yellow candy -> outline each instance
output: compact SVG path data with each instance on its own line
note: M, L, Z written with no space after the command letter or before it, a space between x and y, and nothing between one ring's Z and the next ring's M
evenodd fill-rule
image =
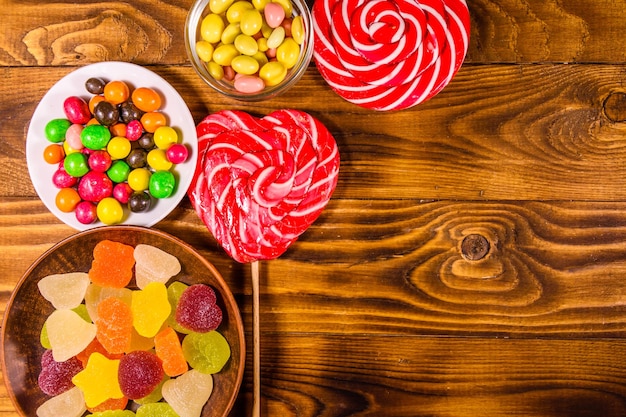
M208 42L212 43L216 43L220 41L223 30L224 30L225 24L222 17L217 14L208 14L202 21L200 30L202 39Z
M266 52L269 49L267 45L267 39L264 37L262 37L257 40L258 51L262 52Z
M269 38L273 30L265 21L262 25L261 29L261 33L264 38Z
M291 38L286 38L283 42L277 49L276 57L278 61L282 63L288 70L295 66L298 60L300 53L300 48L296 41Z
M265 8L266 4L270 2L272 0L251 0L253 7L258 10L262 10Z
M220 14L226 12L227 10L232 4L234 0L210 0L209 5L210 10L214 13L216 14Z
M156 171L168 171L173 165L167 158L165 150L156 148L149 151L147 157L147 164L151 167Z
M273 30L267 41L267 44L268 48L273 49L277 48L281 45L285 38L285 30L281 25Z
M264 81L266 86L274 86L278 84L283 81L287 73L287 70L283 64L277 61L272 61L264 65L260 70L259 74L260 78Z
M171 308L168 299L167 289L164 283L158 282L150 282L142 289L133 292L132 297L131 309L133 313L133 325L139 335L146 337L154 337L158 332L170 314Z
M285 11L285 15L287 18L291 17L293 12L293 8L292 4L290 0L272 0L272 2L277 3L281 5Z
M300 46L304 42L305 34L304 25L303 20L301 16L295 16L292 21L291 32L292 37L295 42Z
M259 63L254 57L244 55L240 55L232 60L231 65L234 71L240 74L251 75L256 73L259 69Z
M213 54L213 61L218 64L222 66L230 66L233 58L240 55L234 45L230 44L224 44L219 46L215 50Z
M214 79L219 81L219 80L223 79L224 75L224 71L222 66L212 61L207 64L207 69L209 73Z
M178 135L175 129L169 126L160 126L154 131L153 135L153 139L155 144L158 148L166 150L173 144L178 143Z
M256 40L252 37L248 35L243 34L239 34L234 41L234 45L239 52L244 55L252 56L258 52L258 44Z
M233 3L227 10L226 15L228 22L233 23L239 23L244 12L253 8L254 6L248 1L241 0Z
M65 155L69 155L71 153L80 152L80 150L72 148L69 144L67 140L65 140L62 145L65 153Z
M212 58L214 47L210 42L203 40L196 42L196 52L201 60L205 62L211 62Z
M233 44L237 36L241 34L240 23L230 23L224 30L221 37L221 42L224 44Z
M148 189L151 173L148 169L144 168L136 168L129 173L127 181L130 187L135 191L142 191Z
M94 352L89 357L86 367L72 378L72 382L83 392L84 397L87 407L94 407L111 398L118 399L124 397L118 382L119 359L113 360L107 358L99 352Z
M244 12L242 16L240 24L242 33L252 36L253 35L260 31L263 24L263 18L260 12L256 9L252 9Z
M113 160L126 158L129 154L131 150L131 145L130 141L126 138L119 136L111 138L107 145L107 151Z
M270 61L269 60L266 54L260 51L251 57L254 58L259 64L259 68L268 63Z

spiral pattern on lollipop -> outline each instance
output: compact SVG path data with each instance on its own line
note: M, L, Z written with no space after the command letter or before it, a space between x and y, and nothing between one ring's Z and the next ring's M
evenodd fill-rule
M197 213L227 253L235 260L242 263L277 258L316 220L329 201L337 183L339 166L339 152L334 138L322 123L305 112L294 110L278 110L260 119L240 111L222 111L208 116L198 125L199 155L197 169L189 191L189 197Z
M465 0L317 0L313 7L313 24L315 33L314 58L319 71L333 90L348 101L366 108L383 111L404 109L419 104L440 92L450 81L463 63L469 44L469 13Z

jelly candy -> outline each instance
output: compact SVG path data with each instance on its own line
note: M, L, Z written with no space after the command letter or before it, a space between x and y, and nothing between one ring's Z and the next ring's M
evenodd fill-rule
M129 410L115 409L117 410L108 410L104 411L94 412L91 415L91 417L135 417L136 415L133 411Z
M155 345L155 349L157 356L162 360L164 373L171 377L180 375L188 370L188 365L182 350L182 347L177 333L171 327L166 327L157 334L154 339Z
M231 353L229 345L225 338L218 331L212 331L205 333L191 333L184 338L182 344L182 348L186 359L190 366L201 373L211 374L219 372L227 362L230 357Z
M193 284L183 292L176 307L176 321L182 326L196 332L208 332L217 329L222 320L222 310L216 303L216 296L214 290L209 286L202 284Z
M121 358L122 354L114 354L107 351L98 340L97 338L94 338L90 344L82 351L76 355L76 358L81 361L83 368L87 366L88 360L93 353L97 352L110 359L117 359Z
M165 382L170 379L168 375L164 375L163 379L151 393L144 397L134 400L134 402L141 405L146 404L159 402L162 398L162 387Z
M132 331L130 344L128 352L136 350L149 350L154 348L154 337L147 337L140 335L134 327L133 327Z
M87 408L92 414L110 416L114 416L118 415L123 417L128 414L120 414L120 410L121 411L125 409L129 400L125 397L120 398L110 398L96 406Z
M157 281L165 284L170 278L176 275L181 271L181 267L180 263L176 257L154 246L145 244L138 244L135 248L134 252L136 281L137 285L140 289L144 288L149 282Z
M47 332L54 359L58 362L63 362L76 355L86 348L96 335L96 327L93 323L88 323L75 312L71 310L55 310L46 321Z
M56 396L74 387L72 380L73 376L82 371L83 367L82 363L77 358L73 357L63 362L58 362L54 360L51 350L46 350L43 354L41 360L41 371L38 377L38 385L44 393L50 396Z
M127 286L132 278L134 262L133 254L134 248L131 246L109 240L104 240L97 243L93 251L94 258L89 273L89 278L96 284L105 287L123 288Z
M117 298L125 302L129 305L131 304L132 291L127 288L120 288L102 287L92 283L87 288L85 296L85 305L89 314L89 316L94 323L96 322L98 318L97 309L100 302L106 298L113 297Z
M173 409L168 403L160 402L155 402L153 403L145 404L138 408L136 414L137 417L181 417Z
M167 324L176 331L180 333L187 334L191 332L191 330L185 328L179 324L176 320L176 308L179 300L182 294L189 286L179 281L175 281L169 285L168 290L168 297L170 304L172 307L172 311L170 315L167 320Z
M108 352L120 354L125 352L129 349L133 328L133 318L130 306L121 300L114 297L106 299L99 303L98 308L98 319L96 322L97 331L96 336L102 345Z
M89 278L87 274L82 272L72 272L70 273L49 275L41 279L38 283L38 287L41 294L45 299L51 302L55 309L71 309L76 307L81 304L85 296L86 289L89 284Z
M40 342L42 346L46 349L51 349L50 340L49 342L47 327L45 322L41 329L40 338ZM91 321L84 304L80 304L80 305L73 309L71 309L75 312L88 323L91 323Z
M147 337L151 337L155 336L171 312L171 308L168 299L167 290L164 283L157 282L151 282L144 287L144 289L132 292L132 299L131 308L133 315L133 323L135 328L140 335Z
M154 353L143 351L133 351L124 356L120 359L118 377L120 387L124 395L130 399L135 399L142 398L148 395L159 385L163 378L162 362Z
M180 417L199 417L205 404L211 395L213 388L213 379L212 375L203 373L193 369L176 378L165 382L162 389L163 397Z
M87 407L95 407L102 403L110 398L120 398L124 397L118 381L118 371L120 363L120 359L109 359L96 351L89 358L87 365L84 370L73 377L72 381L83 393L85 401Z
M36 413L37 417L57 417L61 416L66 417L80 417L85 413L86 409L83 395L80 389L76 387L74 387L57 396L52 397L37 408Z

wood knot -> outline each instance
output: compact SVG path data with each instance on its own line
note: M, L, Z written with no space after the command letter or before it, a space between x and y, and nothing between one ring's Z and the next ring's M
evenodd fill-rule
M471 261L476 261L484 258L488 253L490 249L490 245L488 240L484 236L477 234L472 234L465 237L462 242L461 247L461 251L464 258Z
M612 92L605 100L603 104L603 109L606 117L613 122L622 122L626 121L626 92Z

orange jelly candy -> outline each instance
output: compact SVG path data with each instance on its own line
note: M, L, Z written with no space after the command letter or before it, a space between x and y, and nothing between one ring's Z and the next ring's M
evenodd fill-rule
M96 333L96 338L108 352L115 354L120 354L126 352L130 346L133 329L133 317L130 306L118 298L110 297L99 303L97 308L98 316L96 323L97 332Z
M161 359L163 368L165 374L171 377L177 376L182 374L188 370L188 365L182 350L181 344L178 335L175 330L169 327L166 327L155 336L155 349L157 356Z
M92 413L109 411L110 410L124 410L129 402L128 398L123 397L121 398L110 398L106 400L98 405L94 407L87 407L87 410Z
M94 258L89 273L89 277L92 282L103 287L107 287L122 288L127 286L131 280L133 275L133 268L135 261L133 256L134 248L131 246L108 240L104 240L97 243L92 254Z
M92 341L83 351L76 355L76 358L82 362L83 368L87 366L88 359L93 353L97 352L101 354L110 359L118 359L123 355L119 354L113 354L107 351L98 340L96 337Z

